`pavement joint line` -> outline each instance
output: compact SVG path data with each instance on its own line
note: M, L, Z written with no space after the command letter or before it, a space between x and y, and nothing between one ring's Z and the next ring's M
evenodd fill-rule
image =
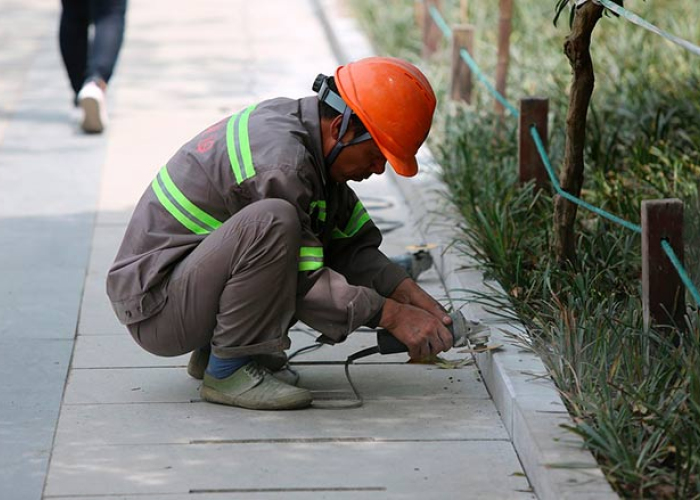
M423 443L427 444L436 443L489 443L510 442L509 438L490 438L478 439L474 438L438 439L410 439L360 438L300 438L278 439L273 438L267 439L227 440L196 440L187 442L183 441L163 442L150 442L144 441L137 443L91 443L78 445L82 449L103 449L155 447L215 446L256 445L269 445L326 444L350 445L357 444L391 444L414 443ZM67 448L72 445L62 445Z
M261 488L237 488L205 489L194 489L188 490L190 494L230 493L267 493L304 492L368 492L372 491L379 492L383 492L388 489L383 486L375 486L361 487L293 487Z
M295 366L311 366L326 365L341 366L345 365L346 361L313 361L292 361L288 364ZM373 362L366 361L368 362L358 362L350 363L354 366L361 365L397 365L402 366L410 363L394 361L380 362L377 361Z
M355 443L439 443L462 442L510 442L509 438L460 438L412 439L390 438L354 437L341 437L337 438L329 437L321 437L317 438L290 438L250 439L196 440L191 440L188 444L195 445L212 445L229 444L233 445L242 444L312 444L317 443L321 444L330 443L348 444Z
M180 364L178 365L164 365L132 366L98 367L72 367L72 371L102 370L130 370L153 369L178 369L187 367L185 364Z

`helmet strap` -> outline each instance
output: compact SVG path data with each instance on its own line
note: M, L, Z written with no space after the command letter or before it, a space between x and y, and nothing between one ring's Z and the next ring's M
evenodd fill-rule
M337 142L334 146L331 151L325 159L326 168L330 168L339 155L343 148L369 140L372 137L368 131L354 138L349 143L343 143L341 139L347 131L351 117L353 113L349 106L346 106L342 113L342 119Z

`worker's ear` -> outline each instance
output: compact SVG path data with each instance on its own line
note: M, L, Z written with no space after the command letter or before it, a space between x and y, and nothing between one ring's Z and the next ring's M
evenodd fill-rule
M339 135L343 117L342 115L338 115L331 121L330 128L331 136L334 141L338 141L340 139ZM348 142L352 140L355 135L350 125L343 138L342 137L343 142Z
M338 141L339 137L340 129L342 121L342 115L339 115L334 118L333 118L331 122L330 127L331 136L334 141Z

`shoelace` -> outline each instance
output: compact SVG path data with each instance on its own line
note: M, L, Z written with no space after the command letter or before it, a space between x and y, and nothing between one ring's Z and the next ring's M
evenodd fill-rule
M264 378L267 373L270 371L261 366L254 361L252 361L246 365L243 369L250 377L255 378Z

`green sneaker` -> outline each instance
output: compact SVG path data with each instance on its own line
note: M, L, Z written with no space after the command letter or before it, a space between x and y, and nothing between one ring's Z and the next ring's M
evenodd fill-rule
M266 369L262 367L255 361L251 361L228 377L224 379L217 379L205 372L200 393L203 400L216 403L256 410L282 410L299 409L309 406L312 401L311 393L307 390L284 383L277 379Z

